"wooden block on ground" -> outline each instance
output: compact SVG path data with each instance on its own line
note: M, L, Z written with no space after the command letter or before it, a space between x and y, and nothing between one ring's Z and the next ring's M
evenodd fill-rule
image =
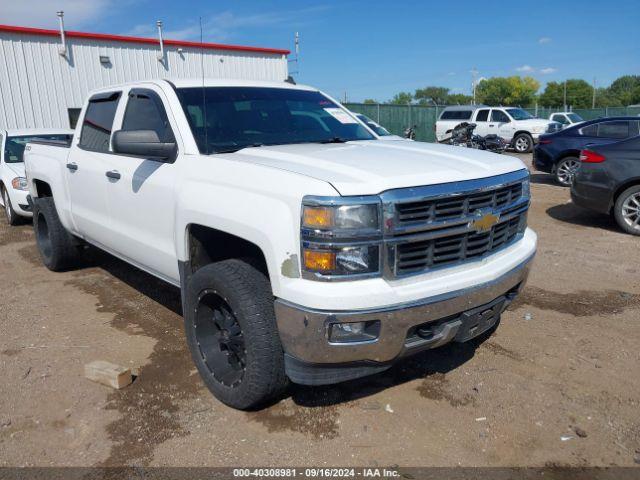
M111 387L116 389L120 389L125 387L132 383L132 375L130 369L123 367L104 361L95 361L85 365L85 376L91 380Z

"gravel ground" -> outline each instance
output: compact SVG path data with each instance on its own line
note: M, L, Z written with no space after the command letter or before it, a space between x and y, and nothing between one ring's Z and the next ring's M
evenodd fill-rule
M539 252L527 287L521 298L503 315L502 324L490 338L467 344L448 346L413 357L382 374L362 380L324 388L293 387L286 398L266 409L249 413L234 411L217 402L205 389L190 360L183 337L179 291L107 255L95 252L84 269L58 274L47 271L40 263L30 225L0 228L1 337L0 342L0 466L76 466L163 465L182 466L389 465L412 466L630 466L640 461L640 349L640 266L637 260L640 239L621 233L610 218L579 210L570 203L568 191L552 184L546 175L533 173L533 199L529 222L539 235ZM86 380L83 373L85 363L99 359L140 369L134 384L118 392Z

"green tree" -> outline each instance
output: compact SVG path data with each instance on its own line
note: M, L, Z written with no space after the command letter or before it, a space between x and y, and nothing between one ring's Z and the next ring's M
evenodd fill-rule
M372 99L366 99L362 102L365 104L377 104L378 102L376 100Z
M566 105L575 108L591 108L593 97L593 87L583 79L568 79L566 82ZM560 107L564 106L564 82L549 82L542 93L539 98L539 103L545 107Z
M409 92L400 92L395 95L388 103L393 104L403 104L405 105L412 102L413 100L413 95Z
M640 75L626 75L616 79L610 86L609 89L610 93L619 99L620 103L624 106L640 102Z
M476 89L476 96L480 102L490 105L516 105L524 107L533 105L536 97L536 93L540 86L539 82L531 77L510 76L512 77L494 77L480 81Z
M428 105L432 105L434 101L438 105L444 105L447 103L449 95L449 88L443 87L428 86L424 88L415 90L414 98L418 101L419 104Z
M613 93L611 91L609 88L598 88L596 91L596 101L595 105L597 108L608 107L619 107L623 105L619 97ZM589 109L592 105L592 103L589 103Z
M473 100L472 96L459 93L455 94L451 94L448 96L447 103L449 105L466 105L471 104Z

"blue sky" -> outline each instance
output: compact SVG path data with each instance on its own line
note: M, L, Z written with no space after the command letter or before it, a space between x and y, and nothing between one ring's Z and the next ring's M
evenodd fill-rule
M300 31L301 49L297 75L298 81L316 86L335 96L355 101L371 98L384 101L400 91L411 91L426 85L446 86L457 92L470 93L471 68L476 67L480 76L531 75L542 83L567 78L583 78L603 86L622 74L640 74L640 0L576 0L494 1L490 0L418 1L334 1L314 2L282 0L227 0L205 1L183 0L0 0L0 23L47 27L56 26L55 9L65 9L67 29L146 36L155 36L155 20L163 19L167 38L199 40L198 18L203 17L205 40L221 42L293 49L293 32Z

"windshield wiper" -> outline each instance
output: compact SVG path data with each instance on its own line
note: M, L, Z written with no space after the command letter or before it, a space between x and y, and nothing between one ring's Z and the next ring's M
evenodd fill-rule
M349 140L347 140L337 136L330 139L323 140L317 143L325 144L334 143L345 143Z
M253 143L255 144L251 144L220 150L216 150L212 153L216 154L229 153L234 153L240 150L251 147L260 147L264 145L263 143Z

